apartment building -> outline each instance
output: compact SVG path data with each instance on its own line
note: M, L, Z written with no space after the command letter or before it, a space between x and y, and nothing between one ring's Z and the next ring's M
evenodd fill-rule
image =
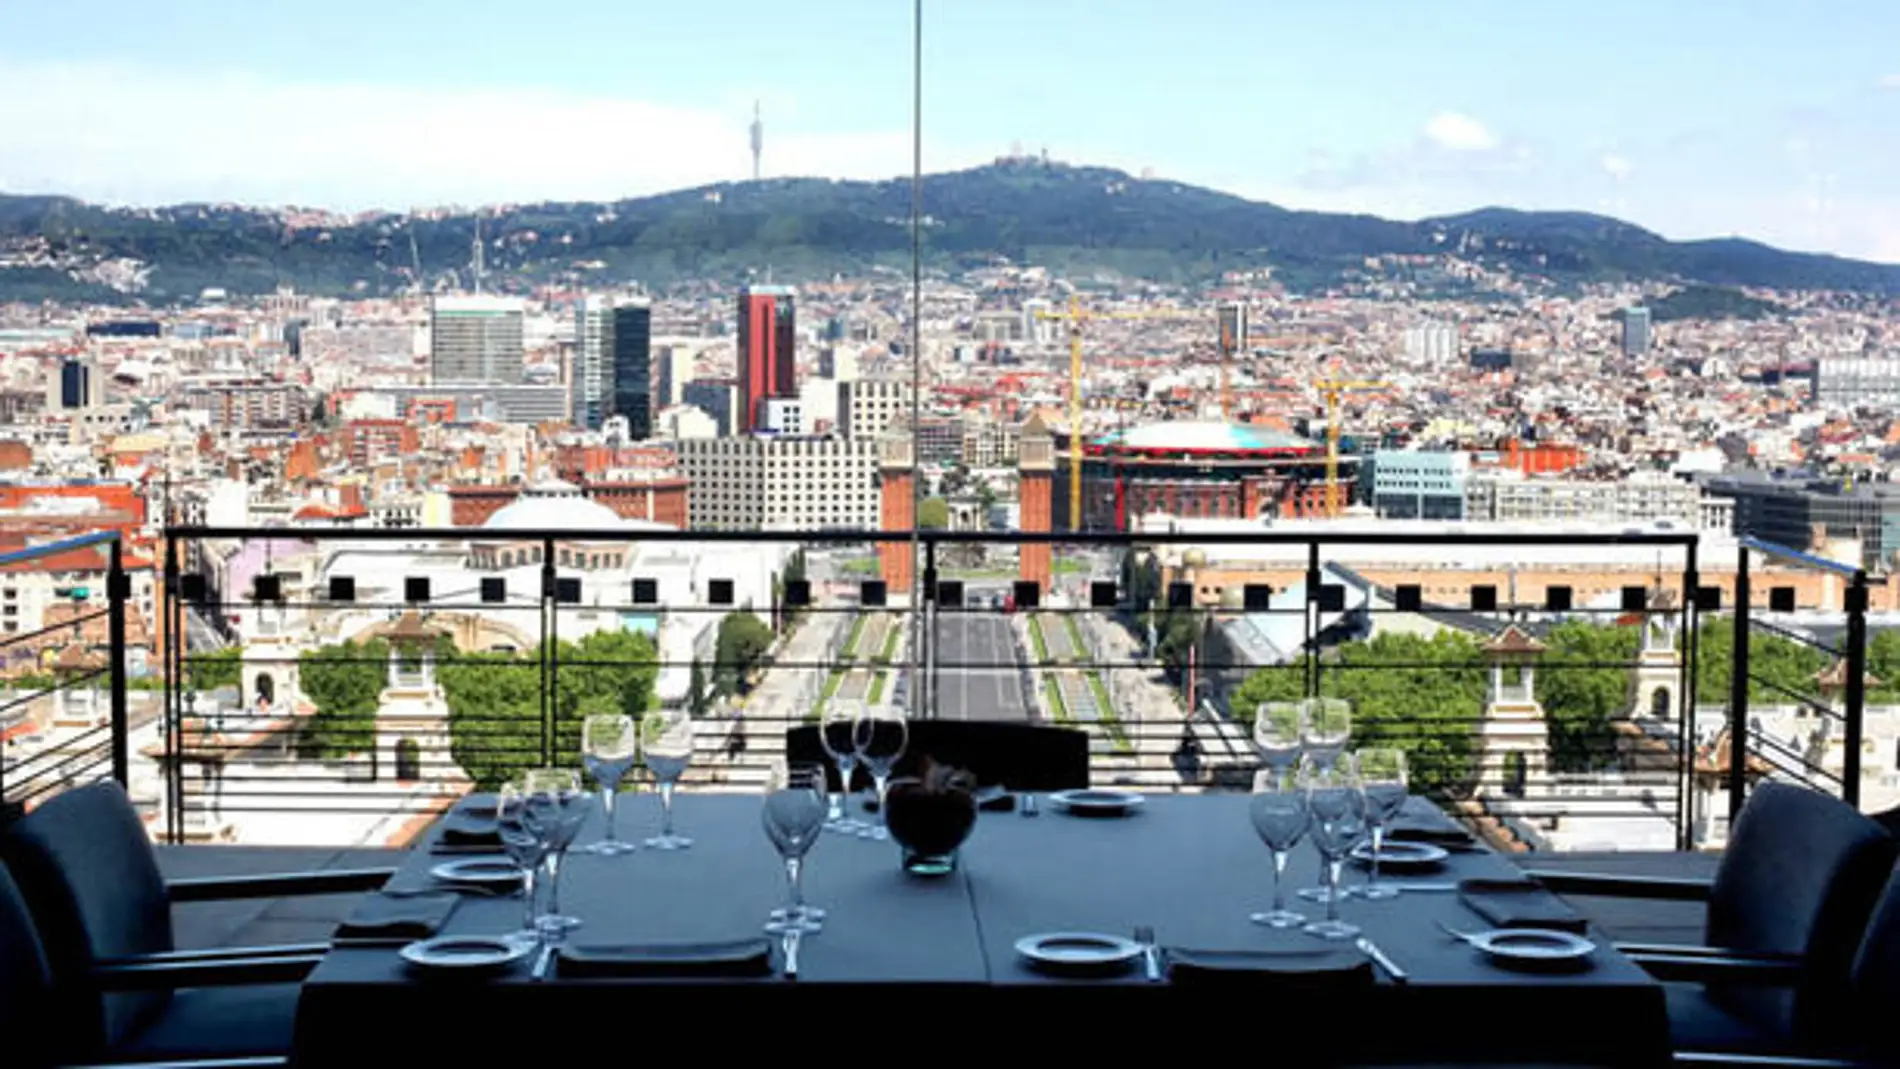
M876 439L863 437L761 435L710 439L682 439L675 444L681 468L689 480L689 505L693 527L711 529L876 529L879 524Z

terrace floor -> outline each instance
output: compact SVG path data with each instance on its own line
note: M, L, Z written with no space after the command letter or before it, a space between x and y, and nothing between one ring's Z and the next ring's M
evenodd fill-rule
M359 894L181 904L174 909L175 940L180 949L324 942ZM158 846L160 868L168 879L397 866L403 859L403 850L363 848L328 849L200 845ZM1700 903L1571 897L1572 904L1592 917L1614 940L1652 943L1700 943L1705 909ZM1720 855L1691 853L1579 853L1524 854L1522 861L1540 868L1599 872L1623 875L1710 878Z

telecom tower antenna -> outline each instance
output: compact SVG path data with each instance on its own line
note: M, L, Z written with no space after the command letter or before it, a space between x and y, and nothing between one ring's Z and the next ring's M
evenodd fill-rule
M481 216L477 212L474 221L474 234L472 256L473 288L476 296L482 293L485 270Z
M755 108L754 117L749 129L752 160L752 179L755 183L761 179L761 159L763 140L763 129L760 111L760 102L755 99Z

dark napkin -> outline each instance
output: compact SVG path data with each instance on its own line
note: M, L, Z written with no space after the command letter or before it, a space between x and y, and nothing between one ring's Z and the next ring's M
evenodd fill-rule
M458 905L460 898L450 892L439 895L421 895L399 898L372 894L359 901L334 932L334 938L421 939L434 935Z
M1316 947L1293 949L1208 950L1179 948L1164 949L1170 979L1176 983L1296 984L1303 987L1323 984L1350 987L1373 984L1375 978L1371 960L1355 949Z
M1016 806L1015 796L1003 787L994 785L979 788L974 793L979 811L1013 811Z
M1395 841L1432 844L1450 850L1474 850L1480 848L1476 838L1466 829L1447 820L1424 817L1402 816L1386 826L1385 836Z
M725 942L640 944L636 945L564 945L557 954L557 975L569 978L608 977L741 977L770 975L772 942L762 937Z
M438 841L442 846L459 848L486 847L499 851L502 847L498 824L494 817L454 811L444 818L441 836Z
M1464 904L1496 928L1536 928L1581 933L1587 929L1587 919L1572 908L1565 901L1536 881L1528 879L1467 879L1460 882L1459 895Z

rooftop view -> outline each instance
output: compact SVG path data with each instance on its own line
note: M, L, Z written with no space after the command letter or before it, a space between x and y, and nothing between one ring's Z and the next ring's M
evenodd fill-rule
M450 5L0 4L0 893L0 1047L8 1064L351 1064L489 1057L500 1026L529 1008L693 1007L709 995L770 1014L848 996L877 1006L868 1035L902 1041L919 991L1027 1028L1062 1007L1163 1001L1230 984L1340 1027L1318 1030L1328 1064L1877 1064L1900 1055L1877 1022L1900 974L1900 489L1900 8L1833 0L1818 10L1627 4L1524 10L1473 0L1424 5L845 3L654 10L584 0L547 13ZM1075 1051L1126 1055L1121 1025L1075 1038ZM769 1030L720 1042L778 1053Z

